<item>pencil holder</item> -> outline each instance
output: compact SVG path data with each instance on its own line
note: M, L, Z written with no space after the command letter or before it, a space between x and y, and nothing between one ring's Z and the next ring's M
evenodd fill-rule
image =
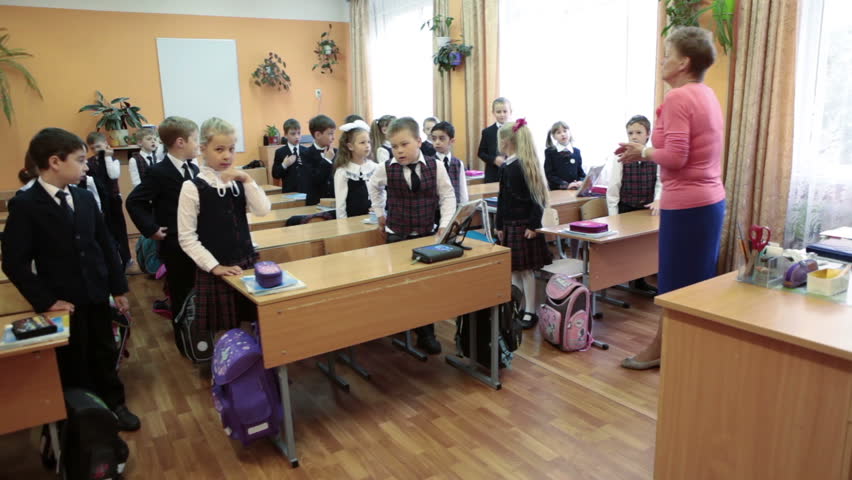
M738 267L737 281L748 283L767 288L773 288L779 286L783 283L783 279L784 273L789 266L790 262L785 257L767 256L761 254L757 254L757 258L751 263L747 261L741 250L737 250L737 256L736 263Z

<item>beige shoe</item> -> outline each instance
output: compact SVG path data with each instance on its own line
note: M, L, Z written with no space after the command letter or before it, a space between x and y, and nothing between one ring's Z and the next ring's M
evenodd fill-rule
M646 370L660 367L660 359L653 360L645 362L636 361L633 357L625 358L620 365L624 368L634 370Z

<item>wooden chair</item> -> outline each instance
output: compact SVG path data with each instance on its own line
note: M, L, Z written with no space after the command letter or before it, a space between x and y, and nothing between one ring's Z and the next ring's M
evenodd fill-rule
M608 210L606 198L600 197L593 200L591 200L583 204L580 209L581 213L581 220L587 220L604 217L608 216Z

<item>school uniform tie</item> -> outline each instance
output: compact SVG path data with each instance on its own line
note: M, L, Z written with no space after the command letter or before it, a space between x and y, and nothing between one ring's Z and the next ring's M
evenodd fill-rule
M147 166L149 166L153 165L154 162L152 154L147 157Z
M184 173L184 180L190 180L190 182L193 178L190 170L189 163L190 162L185 162L182 167L183 167Z
M59 191L54 195L59 199L60 205L69 217L73 219L74 213L66 198L68 194L64 191Z
M410 186L411 192L415 193L419 192L421 184L420 179L416 172L417 163L412 164L408 165L411 175L410 181L411 185Z
M449 156L445 156L443 159L443 162L448 173L449 173Z

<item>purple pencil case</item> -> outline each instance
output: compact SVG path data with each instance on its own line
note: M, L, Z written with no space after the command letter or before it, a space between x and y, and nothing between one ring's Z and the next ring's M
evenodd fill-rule
M581 233L593 234L607 232L608 230L608 225L604 223L589 221L577 221L569 224L570 231Z
M254 264L256 282L263 288L270 288L278 286L282 284L282 272L279 266L275 262L269 261L261 261Z

